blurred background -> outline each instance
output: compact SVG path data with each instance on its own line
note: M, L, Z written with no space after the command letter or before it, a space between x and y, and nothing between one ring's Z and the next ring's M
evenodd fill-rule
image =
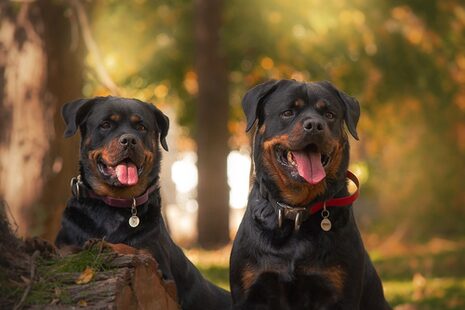
M11 223L20 236L40 236L52 241L59 228L61 213L70 194L69 179L77 174L79 138L63 139L64 126L59 111L64 103L82 97L113 95L137 98L154 104L170 117L169 152L163 152L162 187L164 214L174 238L206 275L224 287L228 286L228 265L230 246L246 206L250 171L250 146L240 102L245 92L256 84L271 79L291 78L301 81L329 80L361 102L362 113L358 128L360 141L351 141L351 168L361 179L362 195L355 205L355 212L366 244L384 281L387 297L393 305L406 304L413 309L462 309L465 305L465 120L465 4L459 0L293 0L220 0L98 1L70 0L13 1L3 0L0 4L0 198L8 203Z

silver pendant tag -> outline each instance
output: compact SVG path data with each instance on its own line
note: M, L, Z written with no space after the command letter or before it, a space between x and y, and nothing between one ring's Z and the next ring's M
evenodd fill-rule
M138 216L137 215L137 209L136 200L137 199L133 198L133 204L131 208L131 215L132 215L129 219L129 225L134 228L138 226L140 222L140 220Z
M329 216L330 214L326 207L326 202L324 202L323 209L321 213L321 215L323 218L320 224L321 229L326 232L330 231L332 226L332 224L330 220L329 221Z
M326 232L331 230L332 225L331 221L327 218L323 218L320 224L322 230Z
M129 221L129 225L134 228L138 226L140 222L140 220L138 216L134 215L130 217L128 223Z

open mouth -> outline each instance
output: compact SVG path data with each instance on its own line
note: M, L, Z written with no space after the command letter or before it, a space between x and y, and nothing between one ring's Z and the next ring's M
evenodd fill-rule
M301 150L292 150L286 149L281 146L276 147L276 157L278 161L289 173L292 177L302 179L302 178L307 182L313 185L317 184L323 180L326 176L325 168L328 166L331 161L331 154L322 153L315 144L311 144Z
M127 158L115 165L110 165L105 163L101 156L97 161L97 165L99 172L105 177L119 182L115 182L117 185L130 186L137 184L139 180L139 176L143 173L143 166L139 167L135 164L128 158Z

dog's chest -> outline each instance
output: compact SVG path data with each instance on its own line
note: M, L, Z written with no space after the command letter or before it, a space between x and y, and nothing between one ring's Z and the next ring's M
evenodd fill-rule
M121 243L126 241L134 233L139 229L130 227L129 222L128 223L131 214L129 209L119 209L98 204L94 205L79 205L78 209L80 214L84 215L88 220L82 222L82 217L69 217L71 221L79 222L77 225L89 235L89 238L105 238L106 241L113 243Z
M267 294L271 292L279 297L279 301L283 308L299 309L321 309L334 304L343 298L346 278L346 274L340 266L320 266L310 263L302 263L288 262L288 264L274 264L273 267L257 266L255 271L251 268L246 269L243 274L243 286L246 290L249 297L254 299L258 296L262 296L259 300L268 300Z

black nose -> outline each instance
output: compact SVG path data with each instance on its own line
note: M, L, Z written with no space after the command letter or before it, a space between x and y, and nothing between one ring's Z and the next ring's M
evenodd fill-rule
M122 146L127 147L134 147L137 143L137 139L134 135L130 134L124 134L119 138L119 142Z
M322 121L315 119L308 119L303 122L303 127L305 131L309 133L316 134L323 132L324 128L324 125Z

